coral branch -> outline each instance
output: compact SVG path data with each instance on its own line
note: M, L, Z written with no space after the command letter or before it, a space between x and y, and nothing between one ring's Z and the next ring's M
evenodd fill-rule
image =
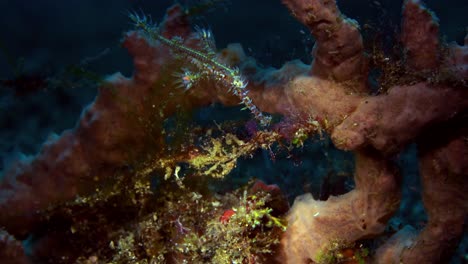
M443 142L439 139L427 144L431 147L423 147L420 151L420 167L423 184L423 196L425 207L429 217L428 223L419 235L415 230L407 226L391 237L376 253L374 258L377 263L439 263L450 258L457 246L463 233L463 228L468 212L468 182L468 147L465 136L455 137L448 142Z
M284 256L288 263L308 263L312 261L320 263L320 256L327 253L333 242L340 243L346 245L360 239L373 237L381 233L384 229L387 221L399 206L400 194L397 178L400 176L392 165L374 153L366 151L356 153L356 188L352 191L339 197L331 197L326 201L316 201L308 194L297 198L288 216L288 228L281 242Z
M340 148L348 150L353 150L369 144L386 154L394 154L417 137L426 129L438 123L446 122L467 109L468 105L468 90L463 88L455 88L444 86L435 86L424 83L419 83L411 86L400 86L394 87L385 95L362 99L356 110L333 131L332 137L336 145Z
M466 140L466 130L463 135L455 138L446 143L441 146L431 147L421 147L420 152L420 172L422 177L423 187L423 197L424 203L429 220L425 228L413 243L403 253L401 258L403 263L431 263L442 261L450 258L457 246L463 233L465 221L468 216L468 143Z
M464 41L464 45L459 45L454 42L449 45L450 55L446 58L445 62L446 66L456 74L459 78L463 79L466 85L468 78L468 31Z
M177 105L185 104L188 100L192 101L192 106L201 105L211 102L212 97L206 96L201 99L174 95L172 86L163 84L164 72L162 68L170 59L169 54L164 47L153 46L136 32L131 32L126 35L123 44L134 57L135 71L133 78L128 79L119 74L109 77L93 103L85 109L76 127L45 143L40 153L31 161L21 163L6 173L0 185L0 225L5 227L11 234L21 236L29 232L37 221L41 211L54 204L72 199L77 195L94 191L94 185L110 178L117 172L148 155L161 150L161 141L160 137L162 120L175 112ZM189 24L181 24L181 20L171 16L180 17L180 11L177 6L169 10L170 15L166 21L167 28L176 28L180 31ZM177 21L177 26L171 25L170 21ZM172 34L165 29L164 34Z
M407 58L407 66L417 70L433 70L437 68L440 62L439 43L439 27L438 20L434 14L422 4L420 0L406 0L403 6L402 40L404 46Z
M290 10L293 15L301 22L308 27L312 34L317 40L313 50L313 55L314 59L311 70L311 75L326 79L331 79L340 82L351 81L356 85L352 87L357 91L365 91L368 71L368 63L364 53L363 41L359 31L359 27L356 21L347 18L342 15L337 6L335 1L329 0L319 0L315 1L299 0L283 0L283 2Z

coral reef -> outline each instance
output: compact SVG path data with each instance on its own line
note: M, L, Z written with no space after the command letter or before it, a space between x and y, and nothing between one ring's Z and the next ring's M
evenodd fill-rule
M418 0L404 1L401 46L403 62L397 76L382 74L389 89L377 95L372 95L369 80L369 56L366 52L358 23L342 14L334 0L282 0L296 19L305 25L316 39L311 67L294 60L275 70L259 68L252 58L248 58L239 45L232 45L216 53L208 31L192 32L187 14L178 4L170 8L163 22L157 27L143 16L132 15L136 29L125 34L123 44L133 58L135 70L131 79L116 73L105 80L94 102L85 109L76 127L45 143L40 153L29 160L18 162L6 171L0 185L0 225L2 229L0 254L21 263L71 263L263 263L267 262L292 263L438 263L448 260L461 238L468 210L468 151L466 113L468 107L467 64L467 46L440 44L436 16ZM239 158L251 155L258 149L269 149L274 143L298 147L315 134L329 134L336 148L353 152L355 157L354 190L319 202L309 194L298 197L291 208L277 187L258 182L248 187L221 195L209 190L209 178L222 178L231 172ZM380 237L399 205L401 197L400 174L392 159L409 143L417 143L423 189L423 198L429 221L420 233L406 226L370 250L361 245L361 241ZM220 137L210 129L185 127L175 132L164 122L198 107L218 102L230 106L241 103L254 114L260 126L251 125L248 135L241 138L218 127ZM18 241L33 237L27 257ZM270 114L284 117L270 124Z

